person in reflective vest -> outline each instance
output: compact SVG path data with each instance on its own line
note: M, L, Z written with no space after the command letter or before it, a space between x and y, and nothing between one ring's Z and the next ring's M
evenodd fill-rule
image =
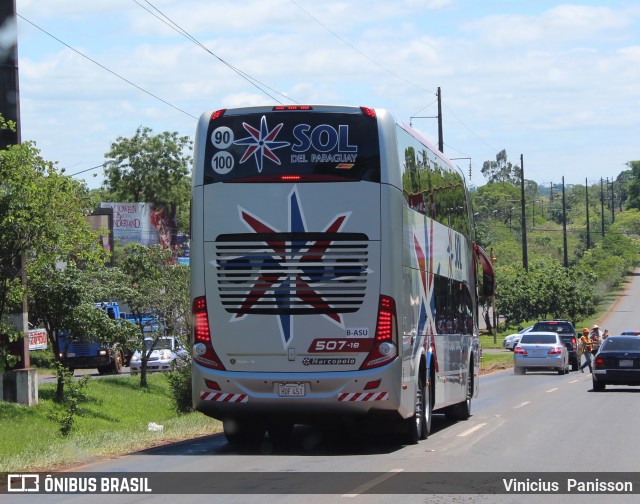
M585 358L585 361L580 367L581 372L584 373L584 368L588 366L591 373L592 373L591 355L593 343L590 337L590 332L588 328L584 328L582 332L583 334L581 338L580 337L582 351Z

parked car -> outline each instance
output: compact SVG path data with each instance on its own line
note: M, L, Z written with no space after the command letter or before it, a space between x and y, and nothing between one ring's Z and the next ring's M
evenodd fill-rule
M601 391L605 390L606 385L640 385L640 338L634 335L619 336L610 336L602 342L600 349L595 358L592 377L593 391Z
M573 371L578 371L580 364L580 357L577 334L573 325L570 321L564 320L549 320L547 321L540 321L535 324L532 330L538 332L542 331L547 332L556 332L561 336L569 353L569 361Z
M561 336L555 332L536 332L532 331L522 335L519 343L514 350L514 374L525 374L527 370L531 370L550 369L557 370L558 374L562 375L569 372L569 352Z
M519 342L522 335L532 330L533 325L531 325L523 329L522 329L516 333L506 336L503 341L502 346L507 349L513 351L515 347Z
M152 338L146 338L145 341L146 352L153 346L153 349L147 362L147 371L170 371L174 369L182 363L186 363L188 357L188 353L180 344L177 338L169 336L159 338L154 345ZM142 355L140 351L136 351L131 359L130 366L130 371L133 376L140 371L142 363Z

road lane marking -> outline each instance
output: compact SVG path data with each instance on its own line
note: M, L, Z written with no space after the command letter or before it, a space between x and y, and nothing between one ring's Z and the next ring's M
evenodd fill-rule
M548 393L553 392L559 389L557 387L546 391Z
M580 381L581 380L576 380L578 379L574 380L573 380L568 383L576 383Z
M519 405L514 407L513 409L517 409L527 405L530 404L530 401L526 401L519 404Z
M485 426L487 424L485 423L481 423L467 430L460 434L458 434L458 437L464 437L468 435Z
M403 469L392 469L389 473L383 474L360 486L355 489L350 493L342 495L342 497L356 497L382 482L394 476L398 473L403 471Z

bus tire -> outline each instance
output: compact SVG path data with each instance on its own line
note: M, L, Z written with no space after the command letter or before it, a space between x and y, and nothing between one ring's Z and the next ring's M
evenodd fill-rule
M419 440L426 439L428 434L427 429L427 420L426 403L429 403L429 410L431 403L431 399L424 382L424 372L419 372L415 403L415 411L413 415L403 421L404 425L406 444L417 444ZM431 410L428 415L429 424L431 419Z
M435 380L431 379L425 388L425 415L424 430L421 439L425 439L431 434L432 416L434 399L435 397L433 387L434 381Z
M446 416L451 419L457 421L470 419L471 413L471 403L474 387L473 366L473 362L471 362L467 380L467 391L465 400L452 406L447 412Z

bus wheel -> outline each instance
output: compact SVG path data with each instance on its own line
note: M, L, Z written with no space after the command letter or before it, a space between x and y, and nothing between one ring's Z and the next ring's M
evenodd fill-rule
M431 383L424 388L426 393L424 397L425 407L425 419L423 433L421 439L426 439L430 435L431 429L432 419L433 401L434 397L432 387Z
M452 406L446 410L445 415L452 420L467 420L471 415L471 401L473 394L474 385L473 378L473 363L472 363L469 370L467 382L467 392L465 401L463 401Z
M419 440L426 439L428 434L427 429L427 422L426 403L431 404L430 394L426 393L426 388L424 382L423 373L419 373L415 403L415 410L414 415L404 420L405 435L407 444L417 444ZM429 411L428 417L429 425L431 420L431 411Z
M257 446L263 439L266 432L266 428L260 424L244 420L228 418L223 421L223 428L224 434L229 444L248 447L251 446Z

